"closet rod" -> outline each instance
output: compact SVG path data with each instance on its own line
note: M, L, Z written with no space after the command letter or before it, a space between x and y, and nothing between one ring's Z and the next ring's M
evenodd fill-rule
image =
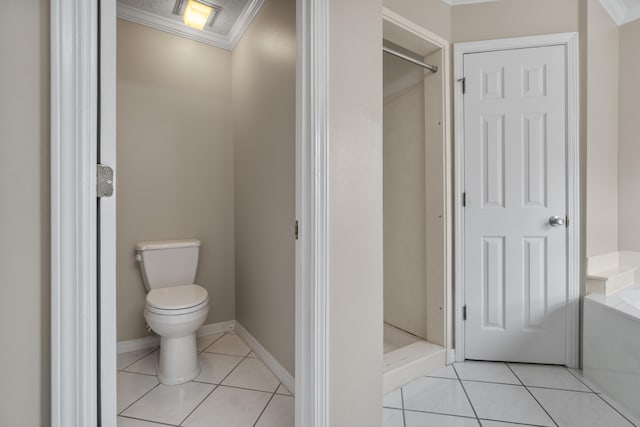
M435 74L438 70L438 66L428 64L420 61L402 53L394 50L390 48L383 46L383 51L404 60L429 70Z

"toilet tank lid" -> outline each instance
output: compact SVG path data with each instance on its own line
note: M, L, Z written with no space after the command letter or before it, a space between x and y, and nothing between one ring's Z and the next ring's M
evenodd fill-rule
M136 251L147 251L154 250L171 249L180 248L195 247L199 247L201 244L200 240L196 239L178 239L176 240L169 240L147 241L138 242L136 245Z

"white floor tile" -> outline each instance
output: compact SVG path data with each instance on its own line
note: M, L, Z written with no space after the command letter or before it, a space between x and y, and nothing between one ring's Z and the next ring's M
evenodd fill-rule
M117 369L121 370L127 367L143 357L154 351L158 347L152 347L154 348L143 349L125 353L117 354Z
M177 425L192 411L200 404L201 401L216 387L212 385L199 383L190 382L181 385L167 386L161 384L133 405L124 411L122 415L129 416L146 420Z
M405 411L406 427L425 427L429 426L438 427L479 427L478 421L474 418L466 418L442 415L416 412L410 411Z
M271 396L269 393L220 386L186 419L183 425L187 427L249 427L253 426L269 400Z
M255 427L295 427L295 406L293 397L279 395L275 395L271 400L255 425Z
M119 416L117 419L117 427L166 427L166 424L160 424L147 421L140 420L129 418Z
M532 364L508 364L524 384L528 386L554 388L558 389L582 391L590 391L587 387L563 367L559 366L531 365Z
M282 384L281 383L276 391L276 393L284 395L292 396L291 392Z
M119 413L157 385L158 381L156 377L152 376L133 373L123 372L122 371L117 373L117 413Z
M400 389L397 389L385 395L383 401L383 407L390 408L396 408L401 409L403 408L402 403L402 398Z
M434 371L430 372L427 376L432 377L449 378L453 379L457 379L457 377L452 365L449 365L442 368L437 369Z
M598 387L585 377L583 373L582 369L580 369L568 368L569 371L594 392L599 393L601 390L598 389Z
M422 411L435 412L454 415L475 416L459 381L455 380L438 378L422 377L403 387L404 405L405 409L410 409Z
M237 334L233 333L227 333L210 346L204 350L207 352L211 352L245 357L251 350Z
M484 420L480 420L481 422L482 427L527 427L530 425L513 423L508 423L493 421Z
M630 413L628 409L622 406L602 392L599 396L607 402L614 408L629 420L629 421L637 426L640 426L640 420Z
M279 381L271 372L261 360L246 358L239 364L227 378L223 381L223 385L239 387L269 392L274 392L279 386Z
M404 423L403 414L402 410L385 408L383 410L383 427L404 427Z
M208 335L197 337L197 349L198 351L202 351L207 347L220 338L225 334L223 333L220 333L216 334Z
M241 362L243 357L203 352L198 355L198 359L200 368L200 374L194 379L197 381L218 384Z
M469 362L457 363L454 366L461 380L467 380L493 382L497 383L514 384L520 385L520 382L506 364L502 362L489 362L467 361Z
M475 410L480 418L518 423L531 424L546 426L554 426L552 421L540 406L524 387L520 386L477 382L463 381L466 390Z
M157 371L158 356L159 350L156 350L124 369L125 371L151 375L156 375Z
M592 393L583 393L561 390L539 389L531 389L531 391L538 400L545 408L560 427L631 427L632 425L619 414L596 395Z

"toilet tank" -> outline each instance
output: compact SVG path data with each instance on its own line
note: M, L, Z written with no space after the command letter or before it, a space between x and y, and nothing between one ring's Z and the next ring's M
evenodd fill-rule
M147 291L154 289L174 286L194 284L197 268L200 243L199 239L182 239L180 240L145 241L136 244L136 259L140 265L144 285Z

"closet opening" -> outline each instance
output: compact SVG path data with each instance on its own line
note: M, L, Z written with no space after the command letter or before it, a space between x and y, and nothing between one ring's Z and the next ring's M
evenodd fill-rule
M450 249L450 158L448 53L448 43L389 11L384 17L383 66L383 178L384 278L384 393L388 392L451 361L451 327L449 311L451 298Z

